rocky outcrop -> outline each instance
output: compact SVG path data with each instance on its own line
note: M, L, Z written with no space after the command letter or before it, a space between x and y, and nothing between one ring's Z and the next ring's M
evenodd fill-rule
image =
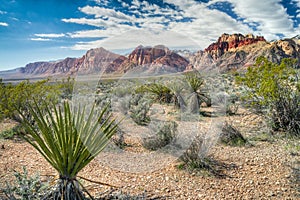
M294 58L298 60L298 67L300 64L300 45L293 39L285 39L272 42L267 42L263 37L250 35L243 36L242 34L235 34L231 35L227 34L223 34L216 42L210 45L203 51L199 51L189 58L191 64L197 69L201 70L205 69L208 70L217 69L221 71L227 71L233 69L239 69L253 65L255 62L257 57L262 56L267 57L270 61L278 63L284 58Z
M65 59L60 61L50 62L39 62L31 63L27 64L24 68L21 68L21 72L26 74L39 75L43 74L44 75L63 74L70 73L74 72L76 68L80 65L82 61L81 59L73 58L67 58Z
M81 65L79 66L78 71L81 73L89 74L93 73L97 73L105 71L109 64L120 57L120 55L109 51L101 47L101 48L92 49L87 51L87 52L83 57L83 61Z
M25 74L44 76L61 75L72 75L76 73L87 74L97 73L105 70L108 65L119 57L120 55L112 53L113 52L108 51L101 47L101 48L92 49L88 51L85 55L80 58L67 58L63 60L52 62L37 62L28 64L23 68L21 68L21 72Z
M129 54L127 58L121 57L113 62L113 64L107 69L114 69L120 73L124 73L135 68L141 68L145 69L150 72L150 71L163 72L163 71L168 72L181 72L187 69L189 65L189 61L176 53L170 50L166 47L162 45L151 47L144 47L140 45L136 48Z
M205 51L206 52L210 53L213 59L215 59L215 60L221 56L225 54L224 53L236 48L241 47L248 45L250 45L261 41L266 42L266 40L261 36L255 36L251 34L249 34L245 36L241 34L233 34L231 35L224 33L218 40L217 42L213 43L206 48Z

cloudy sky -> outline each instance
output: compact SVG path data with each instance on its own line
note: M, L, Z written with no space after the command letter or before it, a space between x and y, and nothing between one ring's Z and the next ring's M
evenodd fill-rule
M56 60L68 57L80 57L89 49L103 46L103 47L116 52L123 53L141 44L146 45L164 44L171 48L183 48L197 50L206 48L210 43L215 42L222 33L240 33L245 34L250 33L263 36L268 40L290 37L300 34L300 0L165 0L161 1L157 0L123 0L75 0L0 0L0 70L9 69L25 66L28 62Z

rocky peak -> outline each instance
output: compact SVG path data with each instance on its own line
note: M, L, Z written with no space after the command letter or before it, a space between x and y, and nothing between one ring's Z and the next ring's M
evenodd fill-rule
M237 48L253 44L261 41L266 42L266 41L263 36L255 36L252 34L248 34L244 36L245 35L239 34L227 34L225 33L221 35L217 41L218 42L213 43L206 48L205 51L211 53L213 59L216 59L223 55L225 52L229 51L234 50Z
M110 64L106 71L107 72L111 72L116 71L121 73L126 72L134 68L147 67L147 70L151 70L158 71L162 70L176 72L183 71L187 69L189 63L186 59L162 45L158 45L153 47L148 46L144 47L145 46L140 45L131 52L127 57L121 56Z
M128 57L129 61L137 65L142 65L149 64L155 61L158 58L167 55L170 50L166 47L162 45L158 45L153 47L144 47L141 45L134 49L132 53L130 53Z

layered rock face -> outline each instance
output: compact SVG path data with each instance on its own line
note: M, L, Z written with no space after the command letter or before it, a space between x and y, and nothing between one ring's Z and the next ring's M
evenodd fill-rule
M224 53L237 48L256 43L260 41L266 42L266 40L261 36L255 36L251 34L249 34L245 36L241 34L231 34L233 35L226 34L224 33L218 40L217 42L213 43L206 48L205 51L211 54L213 59L217 60L220 56L224 55Z
M73 73L82 63L82 59L72 58L67 58L61 61L49 62L39 62L31 63L27 64L24 68L21 68L21 72L23 73L35 75L41 75L39 74L47 75Z
M253 65L255 62L257 57L262 56L267 57L270 61L278 63L284 58L294 58L298 60L298 66L300 63L300 46L295 39L289 39L279 40L271 43L266 41L264 37L258 36L254 36L251 34L246 35L238 34L223 34L216 42L211 44L203 51L199 51L189 58L191 64L197 69L201 70L205 69L209 70L213 69L217 69L221 71L227 71L233 69L239 69Z
M102 72L106 70L106 69L109 65L111 63L115 60L121 56L118 54L113 53L101 47L101 48L92 49L87 51L87 53L82 57L83 61L81 65L79 66L78 70L80 73L84 73L86 74Z
M72 75L76 73L86 74L90 74L99 72L105 70L108 65L120 56L104 49L105 48L95 48L97 49L92 49L88 51L83 57L79 58L67 58L63 60L59 61L51 62L37 62L28 64L23 68L21 68L21 72L27 74L44 76L59 75Z
M147 47L139 46L132 51L127 57L121 56L112 63L108 68L110 73L114 68L114 71L121 73L125 73L130 70L137 68L143 68L147 71L152 72L150 71L154 71L177 72L181 72L187 69L189 64L188 60L177 54L173 52L166 47L162 45L151 47Z

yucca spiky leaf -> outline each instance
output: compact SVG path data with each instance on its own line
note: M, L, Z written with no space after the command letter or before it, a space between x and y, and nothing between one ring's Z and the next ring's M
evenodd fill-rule
M60 176L70 180L74 179L80 170L86 166L91 161L102 151L116 131L117 125L111 115L108 115L108 109L107 107L100 111L97 111L93 106L89 112L86 111L85 107L79 107L76 109L71 110L70 106L68 101L65 101L62 106L57 106L53 104L49 105L44 102L42 106L36 102L28 107L30 113L33 117L35 124L32 124L20 111L23 121L23 123L27 131L22 137L41 153L41 154L58 172Z

